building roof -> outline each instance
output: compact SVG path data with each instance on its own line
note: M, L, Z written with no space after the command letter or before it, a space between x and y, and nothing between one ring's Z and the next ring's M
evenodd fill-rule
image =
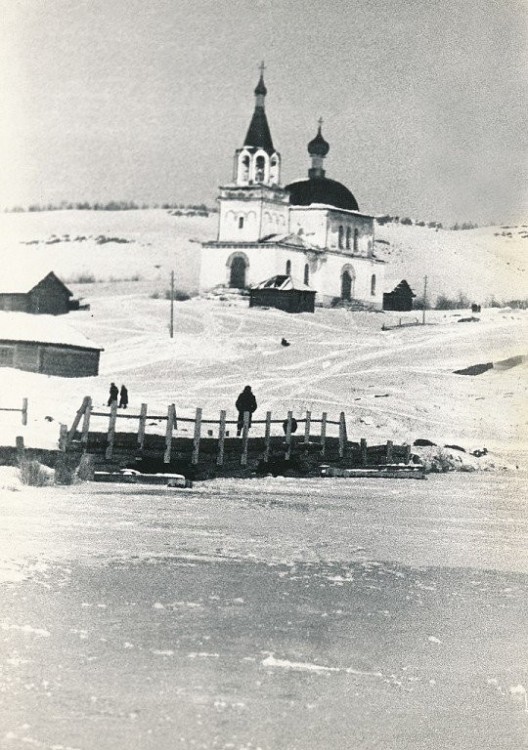
M35 315L22 312L0 312L0 341L20 342L50 344L89 349L102 351L102 347L98 346L78 331L72 328L55 315Z
M290 204L293 206L308 206L314 204L319 204L328 205L339 209L352 210L360 210L358 204L354 196L344 185L337 181L324 177L313 177L308 179L293 182L286 186L286 190L290 193Z
M305 291L315 293L315 290L309 286L295 279L289 275L276 275L253 286L252 289L274 289L280 291L289 291L293 290L300 291Z
M244 143L245 147L261 148L270 155L275 151L273 144L269 127L264 107L256 106L246 136Z
M71 297L73 294L55 274L53 271L25 266L14 267L3 269L0 278L0 294L26 294L41 282L50 276L54 277L66 290Z

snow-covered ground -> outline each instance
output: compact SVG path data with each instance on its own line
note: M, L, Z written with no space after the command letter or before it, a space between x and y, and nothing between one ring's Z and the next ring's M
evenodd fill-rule
M0 547L0 571L4 585L0 621L0 746L6 750L172 750L176 748L211 750L425 750L518 750L525 745L528 716L526 712L528 615L528 529L522 493L526 472L438 475L424 482L404 480L219 480L181 491L129 489L103 485L34 489L0 493L0 515L7 544Z
M18 406L24 397L29 397L29 419L26 429L20 425L20 415L0 413L0 436L5 444L13 444L15 435L24 435L27 445L50 447L57 442L60 422L70 425L85 395L92 396L96 409L105 407L110 381L127 384L130 396L129 414L138 414L142 402L148 403L150 414L165 414L169 403L174 402L181 417L193 415L197 406L204 410L204 418L217 419L220 409L226 409L230 418L235 417L234 400L244 385L251 383L259 404L257 415L263 419L267 410L284 419L290 408L298 419L308 408L315 416L326 410L332 419L345 410L349 439L410 441L423 436L439 443L455 443L467 448L523 448L528 421L526 363L502 372L494 369L475 377L452 374L454 370L528 353L528 311L484 309L477 322L459 323L461 312L428 312L427 325L382 330L382 325L416 320L416 314L362 313L317 309L315 314L290 315L277 310L248 309L247 302L233 304L195 299L175 305L175 336L171 340L168 331L169 303L137 290L133 281L126 291L113 284L114 293L109 295L107 285L93 285L90 310L69 314L66 321L104 349L98 378L63 379L0 368L0 393L9 406ZM136 421L119 422L119 429L137 430ZM108 423L101 417L92 424L104 430ZM280 346L283 336L291 343L289 347ZM156 432L163 426L148 425Z

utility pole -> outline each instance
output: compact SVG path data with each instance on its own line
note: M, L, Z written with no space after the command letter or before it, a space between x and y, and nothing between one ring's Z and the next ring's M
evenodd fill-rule
M174 271L171 271L170 299L170 337L172 340L174 333Z
M424 278L423 306L423 311L422 324L425 325L426 319L427 294L427 283L428 279L426 275Z

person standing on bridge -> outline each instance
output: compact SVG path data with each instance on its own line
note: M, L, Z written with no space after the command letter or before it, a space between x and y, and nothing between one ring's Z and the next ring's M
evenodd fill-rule
M123 383L120 390L120 394L119 407L122 408L126 409L128 405L128 391L125 385Z
M239 395L237 398L235 405L238 412L237 431L237 436L240 436L244 423L244 413L249 413L249 426L251 426L252 414L256 411L257 407L256 399L249 385L247 385Z
M114 382L112 382L110 386L109 397L107 405L111 407L113 402L117 402L119 393L118 389Z

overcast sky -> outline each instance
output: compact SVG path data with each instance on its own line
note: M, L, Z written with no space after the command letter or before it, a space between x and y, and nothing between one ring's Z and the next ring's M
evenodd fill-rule
M323 132L331 147L326 162L327 175L344 182L355 195L362 210L432 220L512 221L527 217L527 18L528 4L523 0L152 0L2 0L0 74L5 101L1 109L1 146L0 205L89 200L131 199L148 203L168 201L213 203L218 184L231 180L233 151L241 145L251 117L260 59L266 62L267 112L275 147L282 153L285 182L305 175L309 165L305 144L315 135L318 116L324 116Z

